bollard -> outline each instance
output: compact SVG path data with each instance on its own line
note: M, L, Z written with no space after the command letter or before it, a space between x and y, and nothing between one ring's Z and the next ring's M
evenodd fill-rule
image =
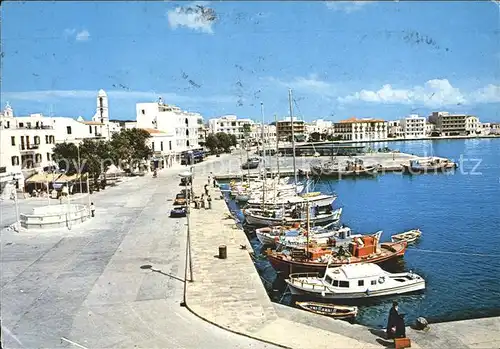
M225 245L220 245L219 248L219 259L227 259L227 246Z

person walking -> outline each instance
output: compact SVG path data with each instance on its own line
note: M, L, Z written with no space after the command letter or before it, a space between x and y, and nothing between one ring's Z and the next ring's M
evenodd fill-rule
M400 338L404 338L406 335L405 331L404 314L400 314L398 307L398 302L394 301L389 313L389 315L386 330L388 339Z
M208 195L207 199L207 203L208 209L212 209L212 200L210 195Z
M95 217L95 207L93 203L93 201L90 205L91 217Z
M205 191L205 195L209 195L208 183L207 185L206 183L204 187Z

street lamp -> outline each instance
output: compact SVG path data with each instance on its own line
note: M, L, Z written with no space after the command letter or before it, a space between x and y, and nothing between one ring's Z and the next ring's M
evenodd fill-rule
M14 197L15 206L16 214L16 225L15 223L16 228L15 228L18 233L20 230L20 219L18 202L17 193L17 181L15 177L15 174L12 174L12 181L14 185L14 187L12 191L12 193Z
M191 203L190 199L192 198L192 171L185 171L179 174L180 177L185 179L186 201L187 206L186 208L187 228L186 249L185 272L185 280L187 280L191 282L193 281L193 277L192 264L190 242L190 211ZM187 189L188 185L188 179L191 184L191 188L189 194ZM190 276L189 280L188 280L187 275L188 266L189 266ZM186 289L186 283L185 286Z

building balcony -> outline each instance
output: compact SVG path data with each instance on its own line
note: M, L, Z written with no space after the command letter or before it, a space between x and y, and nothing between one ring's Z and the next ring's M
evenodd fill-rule
M30 144L28 145L19 145L19 150L22 152L34 152L34 150L39 149L39 145L37 144Z

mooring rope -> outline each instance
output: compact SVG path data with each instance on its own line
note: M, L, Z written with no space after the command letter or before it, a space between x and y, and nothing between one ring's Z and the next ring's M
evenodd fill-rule
M461 255L469 256L488 257L498 257L498 255L490 254L473 253L461 252L444 251L434 250L421 249L417 248L413 248L409 250L411 251L415 251L431 253L442 254Z

